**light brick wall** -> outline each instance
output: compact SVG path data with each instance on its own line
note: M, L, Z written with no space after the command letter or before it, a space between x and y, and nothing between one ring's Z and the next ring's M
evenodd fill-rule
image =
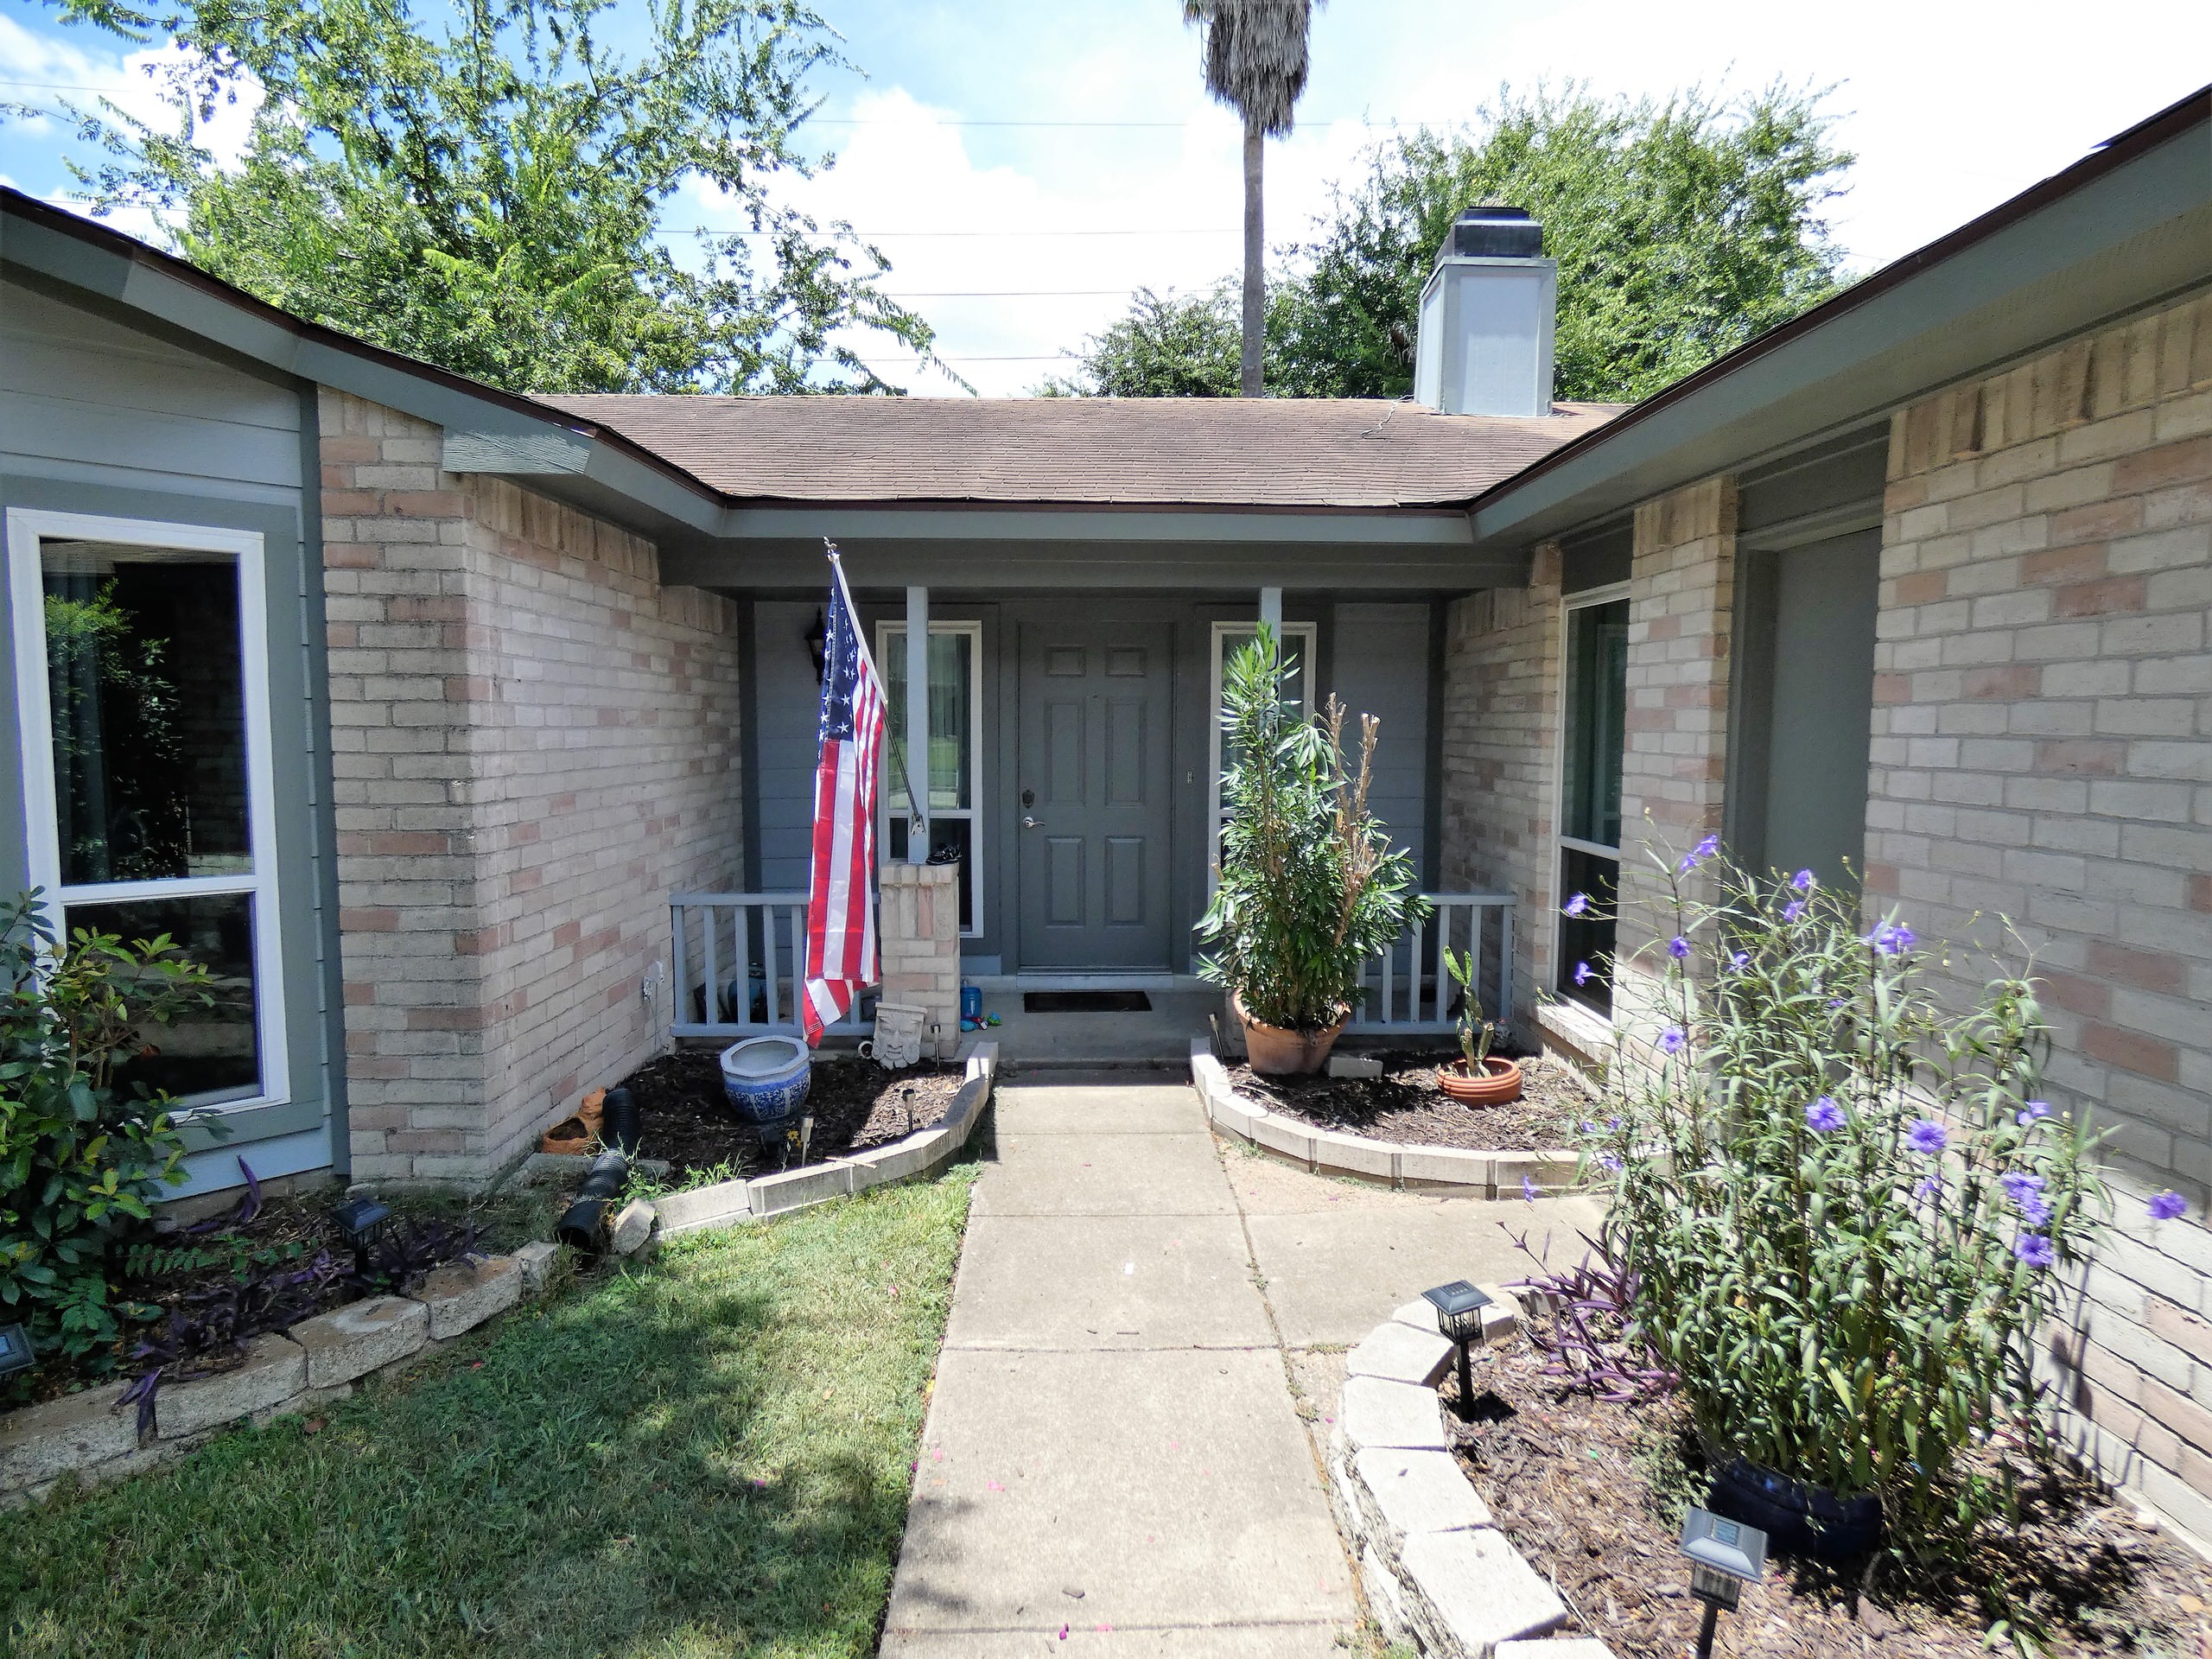
M931 1052L929 1024L937 1025L938 1057L950 1059L958 1047L960 981L958 867L950 865L917 865L886 859L880 867L880 962L881 1001L923 1007L929 1015L924 1029L924 1052Z
M1555 543L1537 548L1526 588L1488 590L1456 601L1449 611L1442 734L1442 891L1510 892L1516 896L1515 1019L1522 1041L1532 1040L1539 993L1551 986L1554 881L1555 738L1560 688L1560 556ZM1494 979L1484 986L1496 1007Z
M1650 908L1666 896L1645 855L1645 846L1680 854L1722 827L1735 582L1737 493L1733 478L1715 476L1642 504L1635 514L1622 797L1622 870L1615 996L1617 1018L1637 1008L1643 976L1630 959L1654 938ZM1688 886L1694 897L1704 893L1694 876Z
M1869 901L1900 906L1922 937L1962 944L1999 944L1999 916L2011 918L2035 950L2056 1037L2049 1091L2111 1128L2120 1235L2090 1277L2075 1395L2094 1421L2083 1430L2107 1466L2202 1537L2212 1538L2212 1245L2200 1221L2212 1190L2212 296L2200 296L1912 405L1892 420L1867 830ZM2144 1194L2170 1185L2190 1198L2195 1219L2150 1224ZM1961 956L1949 995L1971 995L1986 963Z
M324 537L353 1163L355 1177L480 1179L498 1169L588 1088L613 1081L667 1040L670 890L733 885L740 855L736 620L729 602L696 589L660 587L652 544L500 480L443 474L439 428L328 390L321 402Z

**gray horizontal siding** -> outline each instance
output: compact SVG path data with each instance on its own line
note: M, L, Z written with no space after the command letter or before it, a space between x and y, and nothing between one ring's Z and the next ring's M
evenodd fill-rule
M1395 844L1421 861L1426 842L1429 626L1427 605L1339 603L1332 610L1332 688L1346 706L1346 747L1356 759L1360 715L1371 713L1381 721L1370 805L1389 830ZM1423 883L1433 881L1434 873L1422 869Z
M296 490L302 482L298 392L176 347L13 282L0 282L0 452L14 472L37 472L90 463L124 469L199 494L213 482Z
M804 891L809 882L813 784L817 757L817 728L821 694L804 636L819 607L809 602L760 602L755 608L756 728L759 760L758 795L761 887L764 891Z

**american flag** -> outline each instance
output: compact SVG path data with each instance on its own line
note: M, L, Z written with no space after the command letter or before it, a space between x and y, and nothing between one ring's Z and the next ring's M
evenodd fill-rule
M821 708L802 1016L807 1042L817 1046L825 1027L848 1014L859 991L877 978L877 935L873 895L876 867L875 838L879 757L887 709L884 689L867 648L835 547L830 549L833 581L826 616Z

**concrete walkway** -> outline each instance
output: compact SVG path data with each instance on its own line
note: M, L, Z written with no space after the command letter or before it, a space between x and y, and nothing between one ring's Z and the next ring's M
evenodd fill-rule
M1328 1512L1319 1460L1345 1345L1425 1286L1453 1277L1503 1278L1517 1271L1497 1218L1572 1229L1595 1220L1580 1202L1501 1205L1382 1192L1321 1179L1216 1145L1187 1082L1122 1077L1090 1083L1053 1079L1002 1083L996 1108L996 1158L976 1189L880 1652L895 1659L1095 1650L1209 1659L1341 1659L1361 1615L1351 1569Z

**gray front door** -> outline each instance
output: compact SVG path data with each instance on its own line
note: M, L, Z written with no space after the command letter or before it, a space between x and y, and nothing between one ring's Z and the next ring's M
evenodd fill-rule
M1019 753L1017 772L1020 968L1034 969L1164 969L1169 962L1170 724L1174 624L1164 609L1074 603L1065 619L1030 619L1020 623Z

